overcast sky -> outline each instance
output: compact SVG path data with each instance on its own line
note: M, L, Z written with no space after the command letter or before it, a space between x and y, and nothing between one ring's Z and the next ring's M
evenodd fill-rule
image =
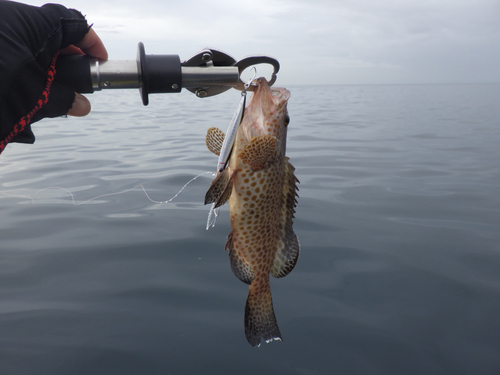
M138 42L143 41L147 54L178 54L183 61L204 47L219 49L238 59L251 54L265 54L277 58L281 65L278 81L280 85L295 84L464 83L500 82L500 0L230 0L67 0L61 4L80 10L102 38L110 54L110 59L135 59ZM25 2L34 5L43 5L45 1L31 0Z

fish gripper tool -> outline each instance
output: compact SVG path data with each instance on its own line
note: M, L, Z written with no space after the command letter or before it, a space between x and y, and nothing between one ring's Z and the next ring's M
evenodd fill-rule
M144 106L149 104L149 94L160 93L177 93L185 88L201 98L207 97L219 94L233 88L244 90L245 83L240 78L243 71L251 66L261 64L270 64L273 68L273 72L268 84L273 85L280 67L278 60L268 56L249 56L237 61L225 53L215 49L203 49L182 63L178 55L146 55L143 42L138 44L137 60L101 60L82 55L69 55L59 56L56 66L56 79L72 87L79 93L90 93L106 89L139 89ZM252 91L254 87L248 87L247 91Z

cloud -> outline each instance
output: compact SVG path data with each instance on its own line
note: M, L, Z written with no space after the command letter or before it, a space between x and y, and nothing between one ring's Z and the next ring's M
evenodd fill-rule
M207 2L191 0L177 1L143 0L100 1L94 0L68 0L65 5L82 10L103 39L114 59L135 58L135 50L138 40L145 43L147 53L178 53L184 60L205 46L220 49L238 59L249 54L265 54L277 57L282 65L278 80L285 83L401 83L444 82L500 82L500 22L500 3L496 0L383 0L375 2L371 0L258 0L249 1L217 0ZM33 5L41 5L44 1L32 0Z

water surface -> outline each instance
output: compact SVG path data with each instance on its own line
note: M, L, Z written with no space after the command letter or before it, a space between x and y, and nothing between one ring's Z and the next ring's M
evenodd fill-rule
M190 93L152 96L149 107L142 107L138 92L104 92L92 94L93 112L83 119L47 119L34 125L36 145L11 145L0 155L0 192L34 198L0 196L0 374L251 374L258 373L299 374L498 374L500 370L500 161L499 85L363 85L357 86L291 86L288 154L300 181L299 202L294 226L303 250L295 270L285 278L271 280L275 310L284 340L252 349L243 335L243 317L247 286L233 276L223 245L230 230L227 208L223 208L215 228L205 231L208 210L202 200L212 178L208 173L195 180L170 204L152 203L140 189L81 203L98 196L125 191L142 183L152 200L167 201L193 177L215 169L217 158L206 149L203 136L211 125L226 129L240 95L234 90L213 98L199 99ZM64 189L43 189L56 185L72 191L77 207Z

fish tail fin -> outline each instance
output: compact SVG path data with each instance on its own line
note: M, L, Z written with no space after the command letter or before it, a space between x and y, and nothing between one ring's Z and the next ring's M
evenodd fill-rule
M281 334L277 323L273 308L270 286L268 281L257 286L254 280L250 286L245 309L245 332L248 342L253 346L260 346L262 338L267 342L275 340L282 340Z

